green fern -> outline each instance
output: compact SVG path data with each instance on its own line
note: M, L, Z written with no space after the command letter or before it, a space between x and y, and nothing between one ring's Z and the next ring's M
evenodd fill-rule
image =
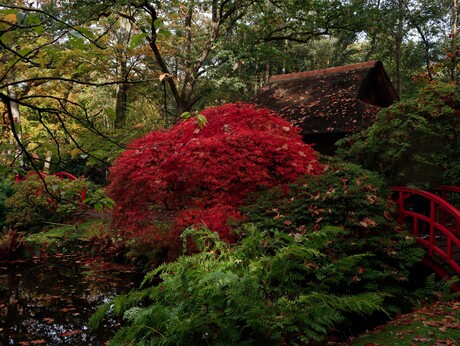
M425 300L440 299L444 301L449 301L460 297L460 292L453 292L452 287L460 282L460 278L456 276L446 280L441 280L435 276L435 272L426 277L423 287L417 289L415 293L420 300Z
M328 328L342 323L345 314L370 314L376 311L381 311L385 294L374 292L343 296L330 294L326 285L318 284L318 278L329 278L346 271L346 266L367 258L370 254L358 254L334 260L323 254L329 238L343 230L328 227L322 231L307 235L288 235L274 230L260 231L253 225L247 225L243 231L247 235L237 247L225 244L207 230L199 230L196 234L187 229L187 236L201 237L202 251L192 256L183 256L174 262L163 265L147 274L142 284L142 289L118 297L97 312L93 318L95 326L99 323L102 315L111 312L124 317L128 325L117 332L111 344L115 345L132 344L140 345L201 344L235 344L250 343L255 340L266 344L277 343L282 339L291 344L322 340L327 333ZM161 283L154 284L160 277Z
M95 329L99 328L100 325L105 316L107 315L111 307L112 303L107 303L98 307L96 311L91 317L89 321L89 325L91 329Z

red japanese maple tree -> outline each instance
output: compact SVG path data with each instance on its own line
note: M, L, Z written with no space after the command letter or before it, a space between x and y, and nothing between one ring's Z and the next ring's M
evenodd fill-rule
M158 242L172 244L179 239L179 233L187 226L202 223L228 241L233 241L233 235L227 221L242 218L239 208L249 193L294 181L300 175L321 173L323 169L314 150L302 141L299 131L272 111L240 103L210 108L200 112L207 120L206 126L200 127L195 117L177 124L167 131L154 131L132 142L116 161L111 170L111 181L107 194L117 202L113 215L113 225L129 236L148 236ZM156 221L164 219L164 215L169 215L169 228L155 227Z

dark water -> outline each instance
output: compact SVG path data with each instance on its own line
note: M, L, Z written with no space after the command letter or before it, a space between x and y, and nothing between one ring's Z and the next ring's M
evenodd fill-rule
M90 332L87 321L99 305L117 293L128 291L135 286L138 277L134 272L131 267L114 265L95 258L62 255L33 260L6 262L0 262L0 345L104 345L113 334L119 326L119 321L113 320L106 321L105 325L95 332Z

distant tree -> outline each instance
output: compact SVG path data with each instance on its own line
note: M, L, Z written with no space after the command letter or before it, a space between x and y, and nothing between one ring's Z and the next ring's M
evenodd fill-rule
M419 0L384 0L372 1L365 1L362 19L361 34L366 37L366 45L363 49L367 50L366 59L378 58L384 61L391 76L394 81L398 94L402 96L411 83L411 78L415 75L423 74L429 81L446 77L437 75L433 65L443 59L442 46L451 33L446 23L449 23L451 0L439 0L435 1Z

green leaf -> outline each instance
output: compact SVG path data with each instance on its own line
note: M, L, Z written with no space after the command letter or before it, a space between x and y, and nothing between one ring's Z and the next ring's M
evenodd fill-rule
M37 34L42 34L45 30L44 26L42 25L37 25L39 26L34 26L33 29Z
M39 14L31 14L25 17L25 23L31 26L38 26L42 24L41 19Z
M146 36L147 38L147 33L141 33L134 36L133 37L130 42L129 48L132 49L133 49L139 46L143 41Z
M163 26L164 24L162 20L158 18L154 21L154 26L155 28L159 28Z
M167 37L165 38L169 38L172 34L170 31L162 28L161 27L158 31L158 35L161 35Z
M192 115L190 112L183 112L180 116L181 118L185 120L189 119Z
M184 120L187 120L191 118L195 118L199 127L202 128L207 125L207 120L205 116L197 112L183 112L180 117Z
M105 112L108 117L111 121L115 121L116 117L116 111L112 108L107 108L106 110L105 108Z
M195 117L197 121L199 127L202 128L207 125L207 120L205 116L199 113L195 115Z
M25 48L21 49L19 52L18 50L18 54L22 56L23 57L27 56L32 50L31 48Z
M0 36L0 40L3 44L7 45L11 44L13 40L13 36L11 31L8 31L6 32Z
M82 27L78 26L80 27L75 27L76 30L83 35L93 40L94 36L93 32L86 28Z
M69 45L70 43L71 47L75 49L79 49L83 50L85 47L84 40L81 34L77 32L70 32L68 35Z
M26 16L24 12L16 12L16 15L18 23L23 24L25 22L26 18Z

